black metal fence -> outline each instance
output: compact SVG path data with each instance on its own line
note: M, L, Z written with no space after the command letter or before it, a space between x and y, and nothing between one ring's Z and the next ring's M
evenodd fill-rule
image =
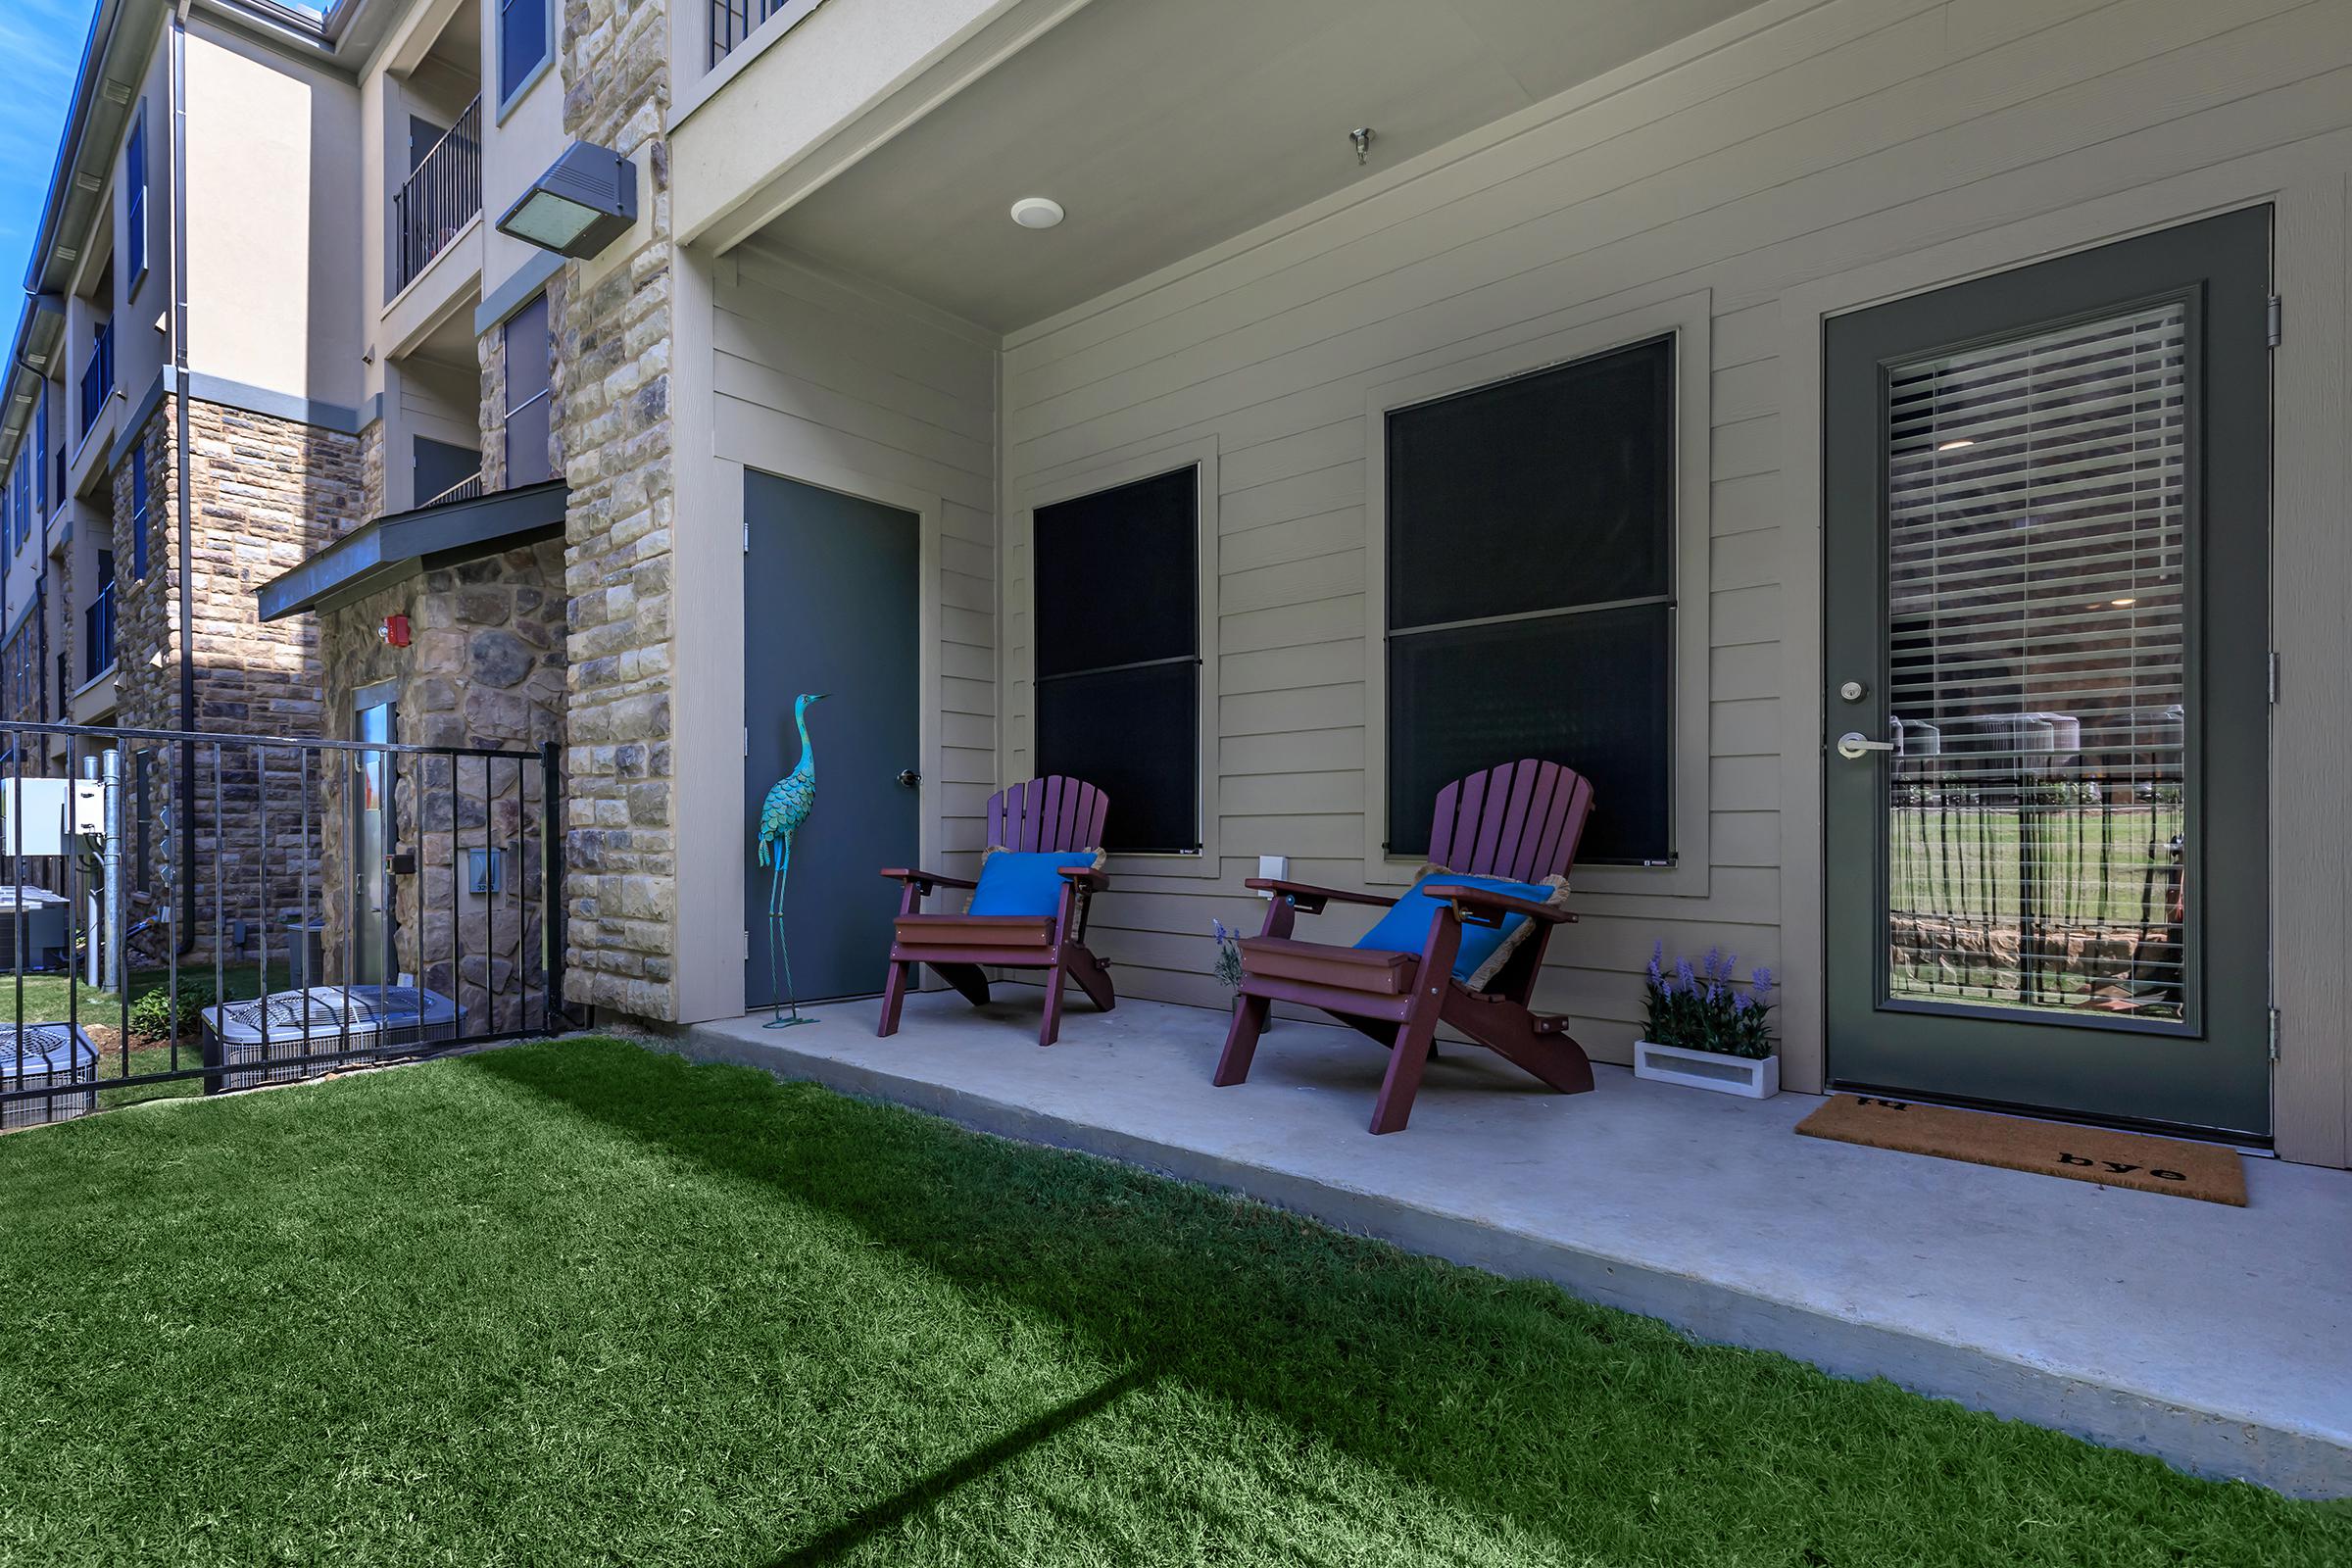
M553 743L534 750L422 746L26 723L0 726L0 1129L64 1120L140 1098L241 1089L564 1028L560 758Z
M476 99L460 115L454 126L419 160L393 200L393 223L396 240L396 262L391 293L406 288L482 209L480 120L480 100Z

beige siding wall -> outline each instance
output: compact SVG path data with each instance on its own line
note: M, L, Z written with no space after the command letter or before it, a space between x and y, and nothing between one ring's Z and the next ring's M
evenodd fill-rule
M1334 199L1007 340L1003 369L1004 778L1031 772L1024 499L1188 442L1214 444L1218 730L1205 762L1217 880L1131 864L1099 907L1100 945L1125 994L1210 1003L1208 921L1255 918L1240 884L1259 854L1289 854L1295 874L1348 885L1366 881L1364 813L1378 761L1366 619L1369 390L1701 292L1710 300L1708 401L1710 496L1704 534L1708 664L1707 832L1704 885L1672 895L1641 891L1638 872L1593 875L1540 992L1604 1058L1627 1060L1648 947L1737 949L1744 961L1813 961L1818 859L1809 846L1818 769L1813 631L1817 501L1788 474L1792 447L1817 440L1817 382L1790 365L1818 341L1819 300L1806 321L1783 313L1788 293L1974 236L1999 236L1954 255L1949 276L1984 270L2278 190L2267 170L2142 201L2125 195L2352 126L2352 6L2269 0L1838 0L1772 5L1431 156L1408 177ZM1795 1086L1818 1080L1818 999L1801 973L1789 1010ZM2306 349L2341 373L2341 267L2335 300L2312 318L2338 341ZM2337 249L2345 162L2340 134L2320 164L2335 192ZM1360 922L1334 915L1320 929L1349 936Z
M746 247L720 262L712 287L713 447L722 464L722 498L740 517L743 468L755 468L856 494L919 513L924 518L926 646L923 678L936 699L927 714L924 849L942 871L971 875L983 845L985 805L996 779L995 340L909 304L851 289L784 257ZM731 826L724 845L735 878L741 875L740 846Z

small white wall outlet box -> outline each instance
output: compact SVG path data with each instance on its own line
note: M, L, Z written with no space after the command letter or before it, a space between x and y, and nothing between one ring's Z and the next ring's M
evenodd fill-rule
M1770 1098L1779 1092L1780 1073L1777 1054L1760 1058L1748 1058L1638 1040L1634 1048L1636 1077L1755 1099Z
M1287 880L1290 874L1288 858L1281 856L1259 856L1257 876L1262 879ZM1271 899L1271 894L1260 890L1258 897Z

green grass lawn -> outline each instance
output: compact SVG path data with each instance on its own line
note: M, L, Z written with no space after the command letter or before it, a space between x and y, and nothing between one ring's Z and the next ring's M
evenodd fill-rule
M546 1043L231 1100L151 1105L0 1139L0 1288L11 1344L0 1359L0 1563L667 1564L2323 1564L2352 1562L2352 1513L2179 1476L2157 1463L1761 1354L1694 1345L1656 1323L1395 1250L1110 1163L979 1138L922 1116L603 1041Z

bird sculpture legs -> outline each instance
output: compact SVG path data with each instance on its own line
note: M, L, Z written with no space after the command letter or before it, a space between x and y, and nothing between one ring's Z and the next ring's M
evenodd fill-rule
M781 986L777 988L772 1016L761 1026L765 1028L783 1028L816 1021L798 1014L789 962L788 943L784 934L784 901L791 847L791 834L782 836L772 863L768 933L771 966L771 987L781 973Z

